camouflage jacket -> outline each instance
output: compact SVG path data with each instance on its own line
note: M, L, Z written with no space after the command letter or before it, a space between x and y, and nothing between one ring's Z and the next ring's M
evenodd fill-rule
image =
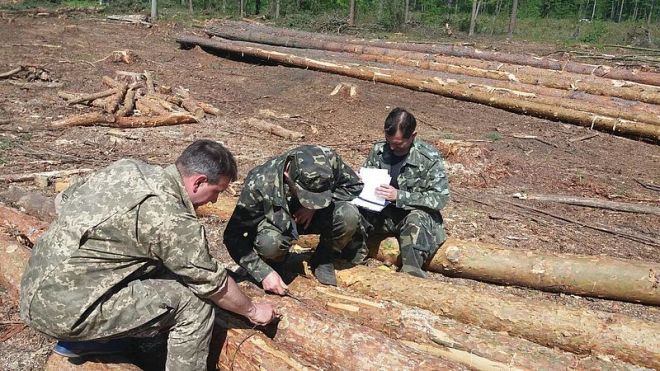
M397 193L397 198L394 204L397 208L401 208L406 210L421 209L431 213L438 213L447 203L449 196L448 182L442 156L433 146L416 138L397 178L399 189ZM373 168L390 169L387 160L392 153L385 142L378 142L373 147L363 167Z
M261 258L254 248L254 241L259 230L266 229L271 229L288 236L292 235L294 221L289 206L290 195L283 174L287 160L298 151L304 150L305 146L301 146L272 159L261 165L256 167L249 172L244 182L244 186L232 216L224 232L224 242L230 254L235 261L249 272L260 283L273 269L265 262ZM358 196L363 186L355 173L341 158L334 150L319 146L326 154L334 173L333 201L349 201Z
M70 328L74 333L76 325L84 322L86 315L127 282L142 278L162 268L171 271L199 297L208 297L221 289L226 283L226 270L209 254L204 227L198 222L195 211L174 164L164 169L133 160L120 160L90 176L79 184L71 186L62 196L62 203L58 217L36 244L21 282L21 315L25 322L47 333L51 323L58 323L58 328Z

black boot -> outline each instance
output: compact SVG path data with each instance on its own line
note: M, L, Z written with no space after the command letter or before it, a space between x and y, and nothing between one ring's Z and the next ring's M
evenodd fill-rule
M422 269L425 259L424 252L411 247L401 251L401 255L402 265L401 272L407 273L417 277L426 278L426 273Z
M328 285L337 286L337 282L333 262L333 255L331 249L323 246L318 246L310 260L310 264L318 281L323 284Z

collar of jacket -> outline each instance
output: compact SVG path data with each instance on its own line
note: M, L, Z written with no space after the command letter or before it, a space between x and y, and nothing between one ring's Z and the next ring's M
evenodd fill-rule
M409 165L418 167L422 161L422 155L419 148L420 144L419 140L415 139L412 145L406 158L404 166ZM380 154L381 158L384 158L384 152L387 151L391 153L391 151L386 141L382 141L383 145Z
M274 188L272 204L276 206L284 208L288 208L286 198L286 193L284 179L284 170L288 157L288 153L273 159L274 163L271 167L276 173L274 177L275 181L273 182Z
M183 205L194 215L196 215L195 209L186 190L184 185L183 180L178 170L175 165L170 165L165 168L165 172L170 178L175 185L176 183L176 189Z

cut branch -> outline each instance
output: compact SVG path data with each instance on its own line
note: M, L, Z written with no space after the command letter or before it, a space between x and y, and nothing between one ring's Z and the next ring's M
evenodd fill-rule
M655 206L619 202L572 196L535 194L531 194L516 198L552 202L581 206L634 213L638 213L660 215L660 208Z
M264 131L289 140L300 140L304 138L304 134L286 129L278 125L267 122L266 121L254 118L250 118L247 122L249 125L260 130Z

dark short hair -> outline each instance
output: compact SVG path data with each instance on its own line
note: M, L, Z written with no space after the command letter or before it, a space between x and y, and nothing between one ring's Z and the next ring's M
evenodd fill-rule
M400 130L404 137L405 138L409 138L415 132L416 126L416 119L411 113L406 110L402 108L397 107L390 112L386 119L384 124L384 128L386 135L390 136L394 136Z
M210 183L216 184L221 176L225 176L229 177L231 181L237 180L237 166L233 154L220 143L210 140L203 139L197 140L188 146L177 159L175 163L177 168L182 176L189 176L197 174L201 174L205 175Z

